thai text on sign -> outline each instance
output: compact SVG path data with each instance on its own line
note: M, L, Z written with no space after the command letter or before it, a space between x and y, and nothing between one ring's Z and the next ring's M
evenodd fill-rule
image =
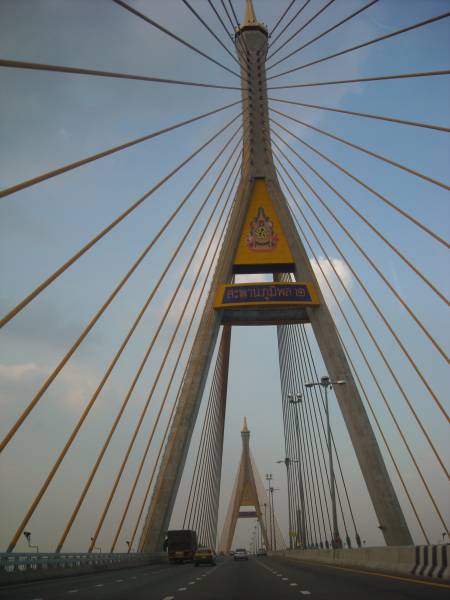
M306 304L311 305L318 304L318 300L313 285L309 283L254 283L250 284L238 284L224 285L219 288L215 306L217 307L238 306L269 304L275 305L280 304Z

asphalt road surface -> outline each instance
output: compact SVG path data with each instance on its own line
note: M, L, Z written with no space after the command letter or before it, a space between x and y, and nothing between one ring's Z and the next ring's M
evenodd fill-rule
M91 600L251 600L289 600L304 598L314 600L422 600L450 598L450 585L418 581L408 578L370 574L349 569L313 565L276 558L252 558L248 561L236 561L227 558L219 560L216 566L170 565L165 564L119 570L10 586L0 588L0 600L64 600L68 599Z

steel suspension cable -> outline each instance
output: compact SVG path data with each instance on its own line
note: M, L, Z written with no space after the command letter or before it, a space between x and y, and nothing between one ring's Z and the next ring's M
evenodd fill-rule
M14 193L56 176L62 174L99 159L110 155L161 135L172 131L183 126L197 121L237 105L242 101L239 101L229 104L214 110L181 122L175 124L160 130L135 139L79 160L65 165L57 169L47 172L4 189L0 190L0 198Z
M450 306L450 302L443 293L439 291L419 269L406 258L402 252L382 234L378 228L374 225L361 213L333 186L305 159L274 130L274 135L285 144L325 185L334 192L339 199L380 239L389 247L404 264L408 267L448 306ZM413 317L413 318L445 360L449 360L444 351L436 341L421 323Z
M166 391L160 405L156 420L154 424L148 441L140 462L138 470L124 510L118 527L116 532L110 552L114 552L116 544L124 523L126 517L138 483L147 457L150 446L153 440L156 429L159 423L160 418L167 399L170 388L184 348L184 343L181 350L178 355L176 364L173 369L168 383L166 387ZM184 311L187 309L188 302L185 303ZM191 287L191 293L194 289L194 286ZM206 258L207 252L205 252L204 259ZM192 294L189 294L189 301L190 299ZM204 263L203 259L202 267Z
M368 113L339 109L338 108L292 101L269 97L267 100L309 108L313 108L333 112L354 116L382 121L392 123L428 129L450 133L450 128L438 125L415 121L406 120L390 117Z
M120 354L116 355L117 360L113 360L96 391L89 401L67 441L54 464L47 477L36 496L15 533L8 547L9 553L15 546L20 536L43 497L66 455L94 404L106 380L109 376L129 338L128 334L119 350ZM44 392L50 385L56 376L56 369L47 380L29 405L29 408L32 403L36 404L38 399L42 396ZM179 211L190 196L190 193L179 206L173 214L173 217ZM214 162L218 159L233 138L231 138L227 144L216 158ZM127 397L123 409L128 401L129 397ZM198 212L195 219L197 219L200 213ZM40 390L44 390L39 397ZM174 219L171 217L167 223ZM200 210L202 210L206 202L205 202ZM117 426L118 420L113 427ZM132 328L129 333L130 334L134 329ZM153 342L157 339L155 335ZM142 258L146 254L141 254ZM200 183L199 179L196 185ZM138 381L135 379L134 384ZM92 480L90 478L89 485ZM160 328L157 331L159 334ZM206 176L207 172L203 174ZM213 163L209 166L212 167ZM120 417L123 411L122 409Z
M212 409L217 372L217 358L216 363L211 384L210 392L204 418L201 431L199 445L194 466L193 474L186 504L185 514L184 515L182 528L184 529L188 526L191 519L193 504L196 494L197 484L201 462L200 456L201 457L209 414ZM220 352L220 344L219 346L219 354ZM188 511L189 513L189 520L188 517Z
M333 4L335 0L328 0L328 2L323 6L315 13L296 31L280 46L266 58L269 60L283 48L298 35L312 22L323 12L332 4ZM269 66L267 70L268 70L272 67Z
M270 119L270 120L284 131L289 134L319 156L334 166L374 195L380 200L433 238L447 248L450 248L450 244L444 239L439 236L433 231L427 227L421 222L392 202L373 188L368 185L349 171L344 168L339 164L310 144L298 136L293 133L276 120Z
M404 346L384 316L376 303L364 284L361 279L354 270L351 264L343 253L333 237L330 234L304 195L299 189L289 174L285 169L283 165L281 165L293 184L299 192L310 210L313 214L323 230L347 265L355 278L358 282L371 303L402 350ZM400 390L417 423L424 434L439 463L443 469L447 477L449 477L448 473L443 462L417 414L409 399L404 392L395 374L392 370L381 349L377 344L380 355L383 359L390 373L396 382ZM404 353L407 359L413 361L405 348ZM299 210L301 209L295 199L293 198L296 205ZM444 416L448 419L444 408L442 408ZM314 195L317 193L311 188L310 188ZM375 342L375 338L371 335L371 339ZM428 390L428 383L425 379L426 385ZM437 406L441 407L438 400ZM415 366L414 360L411 366ZM419 371L417 365L415 371ZM362 316L361 319L365 322ZM356 304L354 306L356 311Z
M319 540L322 537L319 522L320 522L318 513L317 502L314 487L311 483L313 477L310 464L309 448L305 442L305 437L303 425L299 416L298 418L299 428L297 433L299 442L298 448L302 447L302 454L304 469L304 473L306 477L307 501L308 512L310 516L310 531L314 536L315 544L317 544L317 532L319 532ZM290 334L290 325L286 326L286 348L285 359L287 378L287 384L290 389L294 388L294 384L290 362L292 356Z
M359 339L351 325L345 313L339 300L336 295L327 275L322 267L318 258L306 236L305 232L295 216L296 215L292 215L305 242L317 265L350 332L377 387L402 439L416 469L428 493L430 493L428 486L424 480L423 476L412 453L395 416L390 408L389 404L369 361L365 353L360 344ZM355 368L353 366L353 370L360 384L372 414L398 474L403 487L426 539L428 539L417 513L416 509L396 462L391 449L377 418L372 405L367 395ZM320 242L315 234L302 210L298 207L306 224L316 240L341 284L348 297L351 298L342 280ZM352 366L353 362L344 344L341 336L338 331L339 337L349 359ZM284 181L283 182L293 200L294 197L290 189Z
M289 4L280 17L277 21L273 28L270 32L269 34L269 38L271 38L274 33L281 22L291 8L294 4L296 0L291 0L290 4Z
M307 6L310 2L312 0L305 0L304 4L303 4L297 12L288 22L283 28L277 36L272 40L271 41L268 46L269 50L273 45L282 35L297 18Z
M131 539L130 545L133 543L148 497L162 450L165 443L181 391L184 379L187 369L188 361L185 368L183 377L180 383L177 395L162 439L152 472L141 507ZM214 253L209 265L207 273L204 280L202 288L198 297L196 305L188 326L182 346L183 350L192 327L202 298L213 266L215 262L223 235L228 224L231 212L231 207L228 212L215 248ZM181 352L179 356L181 357Z
M94 546L105 519L118 486L133 446L143 422L144 418L165 365L165 362L170 352L179 328L182 324L180 319L171 337L165 354L157 374L153 381L151 389L143 408L121 465L109 496L93 537L91 537L91 543L88 551L91 552ZM200 212L206 204L210 197L214 188L230 160L236 149L234 148L226 164L223 168L216 181L199 209ZM176 289L178 290L181 286L181 279ZM161 326L161 322L157 332L159 333ZM227 144L228 145L233 138L231 138ZM206 177L207 170L204 174Z
M190 49L228 72L240 78L240 74L227 67L220 62L214 59L204 52L187 42L152 19L132 7L123 0L111 0L115 3L143 20L149 24Z
M190 4L187 0L181 0L186 6L195 16L203 25L209 32L236 63L241 66L238 60L234 54L230 51L222 41L209 26L206 22Z
M377 427L378 431L382 438L386 448L405 493L427 544L430 544L430 540L425 530L422 522L417 512L416 507L413 501L392 451L379 421L375 413L365 388L361 380L346 346L339 332L337 332L341 344L348 360L353 373L364 396L368 407Z
M207 438L209 434L209 428L211 420L215 407L215 402L218 395L218 376L219 378L218 358L216 361L211 385L210 396L208 400L207 410L204 419L204 426L201 437L198 455L198 467L195 476L195 482L193 489L192 501L190 505L189 517L187 521L188 528L193 527L197 520L198 507L200 500L200 495L198 492L199 486L202 481L205 467L205 458L207 451ZM189 507L187 505L185 518Z
M116 543L124 522L136 488L141 475L144 464L165 404L172 381L175 374L176 368L173 368L166 392L161 402L155 421L154 425L144 452L125 508L111 548L110 552L114 551ZM173 296L173 300L180 289L183 281L191 266L195 256L199 249L209 226L232 176L237 164L236 160L214 205L209 217L193 250L190 258L183 272L178 285ZM181 325L190 300L212 244L213 240L226 208L228 199L220 213L215 227L211 235L209 243L206 249L181 313L178 322L181 327ZM214 185L218 183L219 177ZM230 159L235 151L234 149ZM165 363L165 357L162 362ZM219 176L223 175L223 171Z
M292 410L289 410L289 403L288 401L289 393L286 388L285 375L285 368L286 364L284 358L285 326L281 325L277 327L277 335L279 359L280 374L282 393L282 402L283 418L285 438L285 457L291 461L295 460L298 462L292 462L292 465L299 464L300 456L299 442L293 421ZM289 505L289 509L291 516L290 524L298 513L299 508L300 490L298 478L298 472L292 473L291 468L291 463L285 467L287 468L288 485L290 488L290 493L288 499L293 506ZM297 451L294 450L297 444Z
M228 0L231 9L235 18L235 25L226 7L224 0L221 0L221 3L230 22L231 26L234 31L240 30L240 25L233 7L231 1L232 0ZM241 36L237 37L235 35L235 41L239 44L240 48L240 54L244 55L246 64L248 63L248 59L249 51L244 37Z
M99 70L76 67L70 67L59 65L12 60L4 59L0 59L0 67L30 70L47 71L62 73L85 75L110 78L140 81L187 86L208 88L215 89L220 89L241 90L241 87L218 84L212 84L171 79L142 75Z
M220 389L217 389L211 421L207 437L207 448L202 478L203 484L203 488L198 495L201 501L196 517L197 525L194 529L199 530L207 543L208 541L208 532L211 527L212 511L212 502L213 482L212 482L214 458L215 454L214 437L220 415L220 408L219 404L220 396ZM218 380L217 385L221 385Z
M212 480L212 464L213 460L212 445L213 433L218 412L218 404L216 400L212 417L209 427L206 451L205 462L203 466L202 479L202 489L198 495L199 501L198 509L195 518L195 525L192 526L199 534L204 545L209 546L208 531L211 525L211 508Z
M381 271L375 264L348 230L323 201L316 191L286 156L281 149L279 150L284 157L317 199L352 242L354 244L398 300L415 321L417 318L395 289L387 280ZM347 259L344 258L352 272L354 274L371 303L402 350L403 353L430 394L445 417L449 420L445 409L429 383L404 345L401 341L365 286L356 274ZM343 256L334 239L333 243L340 253ZM315 214L315 213L308 202L309 209ZM443 462L439 460L441 466L445 469ZM411 411L414 411L411 405ZM430 438L429 443L432 444ZM421 330L424 327L420 326ZM428 433L426 436L429 439ZM418 417L416 419L419 423Z
M7 445L33 409L68 361L78 348L99 319L128 280L167 228L177 215L189 198L190 194L194 191L195 186L172 214L150 243L144 250L129 270L114 289L105 302L97 312L91 319L81 334L64 356L52 372L47 378L26 408L5 436L0 445L0 452L4 450ZM237 130L227 144L228 145L237 133ZM214 162L218 160L220 153L216 158ZM221 150L222 154L226 147ZM122 219L125 213L121 214ZM212 162L209 169L213 166ZM198 186L201 179L197 183ZM136 202L133 206L137 206ZM203 176L206 176L206 171Z
M450 16L450 11L436 16L384 35L372 39L360 44L348 48L343 50L299 66L295 68L273 75L267 78L268 80L280 77L300 70L329 60L349 53L354 51L371 45L397 36L402 34L431 24L437 22Z
M411 78L443 76L450 75L450 70L436 70L434 71L420 72L412 73L394 74L382 76L376 76L341 80L305 83L276 86L268 86L266 90L300 88L307 87L311 87L357 83L392 80L398 80Z
M156 333L148 347L140 366L126 395L106 440L93 467L75 508L71 516L64 532L57 546L56 552L59 552L64 543L67 536L80 509L91 484L120 420L137 382L156 341L157 336L161 330L163 322L167 316L176 296L177 290L172 296L171 301L167 307ZM192 226L185 234L176 249L161 276L150 297L153 297L167 272L188 236ZM221 216L224 214L222 210ZM144 310L148 304L146 303Z
M326 497L326 488L323 475L322 464L320 460L321 455L328 487L328 491L331 498L331 485L327 467L321 438L319 437L321 452L320 456L317 443L316 430L312 425L313 420L306 402L301 402L299 406L305 430L305 438L310 447L311 462L314 466L314 471L310 472L317 474L317 464L319 468L320 479L322 487L319 486L319 480L317 476L313 478L315 481L324 531L326 531L326 526L323 508L324 503L331 539L333 539L329 507ZM299 383L299 387L303 388L302 384L305 380L303 348L296 341L296 328L293 324L291 328L291 342L293 350L292 354L296 356L296 360L292 360L292 367L294 380ZM310 434L306 437L306 431Z
M346 497L349 511L355 532L355 537L358 536L356 524L351 504L345 479L343 474L340 457L335 444L334 436L331 431L331 438L340 474L342 483ZM315 381L319 380L317 371L305 325L300 325L300 332L305 344L307 361L309 369L309 373L312 374ZM324 405L325 400L322 393L322 388L319 387L320 397L321 395L322 407Z
M383 401L391 417L420 478L426 490L436 512L444 527L446 526L441 513L411 449L383 391L368 359L359 342L358 338L350 324L348 319L339 302L336 302L368 369L383 399ZM343 281L314 231L309 222L290 189L279 174L294 203L301 214L305 222L327 260L332 270L339 281L346 295L360 318L362 323L384 363L396 383L399 390L409 407L410 402L400 382L395 374L362 315ZM317 258L307 239L304 232L295 215L291 212L294 219L316 261L322 273L324 273ZM287 172L286 173L306 204L309 204L306 198ZM329 235L319 219L310 206L309 206L327 236L334 243L333 239ZM335 246L345 262L347 260L336 246ZM332 288L325 274L324 277L332 291ZM448 478L448 475L442 463L439 459L444 471ZM334 293L332 292L335 299L337 300Z
M233 36L231 35L230 34L222 18L217 10L211 0L208 0L208 3L215 14L225 32L227 37L231 40L233 40Z
M330 138L340 142L354 149L356 149L370 156L397 168L444 189L450 190L450 186L404 165L372 151L366 148L351 142L350 141L307 123L275 109L271 108L272 111L290 120L298 123L306 127L322 134Z
M293 213L293 217L308 247L326 282L354 340L369 371L393 420L398 432L413 463L419 476L442 523L443 521L440 511L434 499L430 489L414 456L395 416L367 357L343 309L341 304L335 294L333 288L318 259L303 229ZM301 209L297 207L301 213L304 220L326 257L331 267L347 295L351 301L351 297L345 285L317 237L309 224L309 222ZM407 494L414 512L418 519L417 512L400 474L400 478ZM290 195L294 199L292 193L286 183L283 182ZM392 453L386 441L389 454ZM367 330L365 321L362 322ZM371 413L373 409L370 403Z
M304 402L304 408L305 412L310 418L312 425L310 428L313 434L315 453L318 458L318 462L320 466L320 455L318 449L317 439L318 439L329 492L331 498L332 489L331 474L327 469L323 444L324 439L326 447L328 444L326 438L326 430L320 407L316 411L316 406L319 400L319 396L317 392L317 387L314 388L315 396L315 402ZM301 360L297 362L297 368L300 373L300 381L305 381L307 376L311 377L311 370L307 368L306 349L303 338L301 335L301 328L293 326L293 332L294 342L300 350L299 355ZM337 481L335 481L335 486L337 498L341 513L342 520L347 538L348 534L346 522ZM325 499L325 485L321 477L323 494ZM334 445L334 454L337 461L337 450ZM321 393L322 403L322 407L325 411L325 406ZM317 414L319 414L322 430L319 426L319 420ZM332 443L330 434L330 445ZM311 393L308 399L311 400Z
M0 329L14 317L83 255L99 241L160 188L196 156L237 120L242 114L242 112L230 121L203 144L199 147L184 160L174 169L134 203L128 209L122 213L71 257L71 258L62 265L12 309L0 320ZM4 448L0 445L0 451Z
M212 409L214 396L213 392L215 385L216 371L215 369L213 376L211 387L202 427L199 446L196 457L193 474L189 490L183 522L182 529L189 528L192 517L192 512L196 497L196 494L200 470L207 425L209 419L209 415Z
M301 414L299 420L302 439L302 446L306 451L305 456L308 467L309 476L308 478L311 482L311 502L314 501L314 506L313 515L315 511L317 525L317 529L319 534L319 540L322 540L322 527L325 540L327 539L326 526L322 500L319 490L315 458L310 437L307 433L310 424L306 422L304 412L300 403L296 408L297 412ZM292 333L293 326L289 326L288 332L290 349L288 356L292 385L295 385L295 364L293 359L294 355ZM327 503L326 508L329 526L330 522Z
M332 31L349 21L353 18L366 10L379 1L380 0L371 0L370 2L340 21L336 24L304 44L281 59L266 68L268 70L286 60L323 37Z
M315 524L311 525L311 518L314 518L310 506L309 488L307 486L304 506L301 505L301 492L302 482L305 481L307 472L306 468L304 452L302 450L303 441L301 437L300 425L297 429L298 417L295 404L291 405L293 409L289 410L289 397L294 388L289 368L288 357L289 359L289 348L288 344L289 326L279 326L281 350L280 355L280 369L283 385L284 394L283 398L286 423L285 426L285 434L287 446L288 457L297 459L299 467L295 475L296 490L298 497L295 502L297 509L300 504L302 515L302 520L304 525L308 519L308 531L312 534ZM305 530L302 535L305 537Z

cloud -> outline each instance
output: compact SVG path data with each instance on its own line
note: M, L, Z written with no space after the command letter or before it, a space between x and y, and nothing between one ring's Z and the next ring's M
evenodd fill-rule
M311 264L318 280L319 284L328 306L332 312L335 312L336 306L336 302L330 291L325 279L333 286L333 290L339 301L345 297L345 293L340 285L333 285L336 280L335 270L349 292L353 288L354 278L348 266L342 259L335 257L330 257L332 265L326 257L319 255L317 260L311 257Z
M17 412L17 405L22 404L24 398L31 399L52 370L49 366L32 362L11 364L0 364L0 402L5 411ZM63 410L78 413L95 389L96 381L94 374L89 372L86 368L74 363L66 366L47 392L54 402L56 398L58 407Z

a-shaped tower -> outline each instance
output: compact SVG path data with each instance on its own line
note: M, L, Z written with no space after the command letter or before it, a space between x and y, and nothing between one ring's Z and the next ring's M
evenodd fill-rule
M209 294L193 346L174 419L141 538L140 549L148 552L160 550L168 527L218 335L222 324L236 325L310 323L331 380L345 380L346 384L335 388L335 392L382 532L388 545L412 545L412 539L335 327L277 179L270 142L265 63L268 46L268 33L265 26L257 21L251 0L247 0L245 21L235 33L236 48L241 61L244 135L241 179ZM274 281L270 283L231 284L236 273L272 273ZM282 274L290 274L287 283Z

